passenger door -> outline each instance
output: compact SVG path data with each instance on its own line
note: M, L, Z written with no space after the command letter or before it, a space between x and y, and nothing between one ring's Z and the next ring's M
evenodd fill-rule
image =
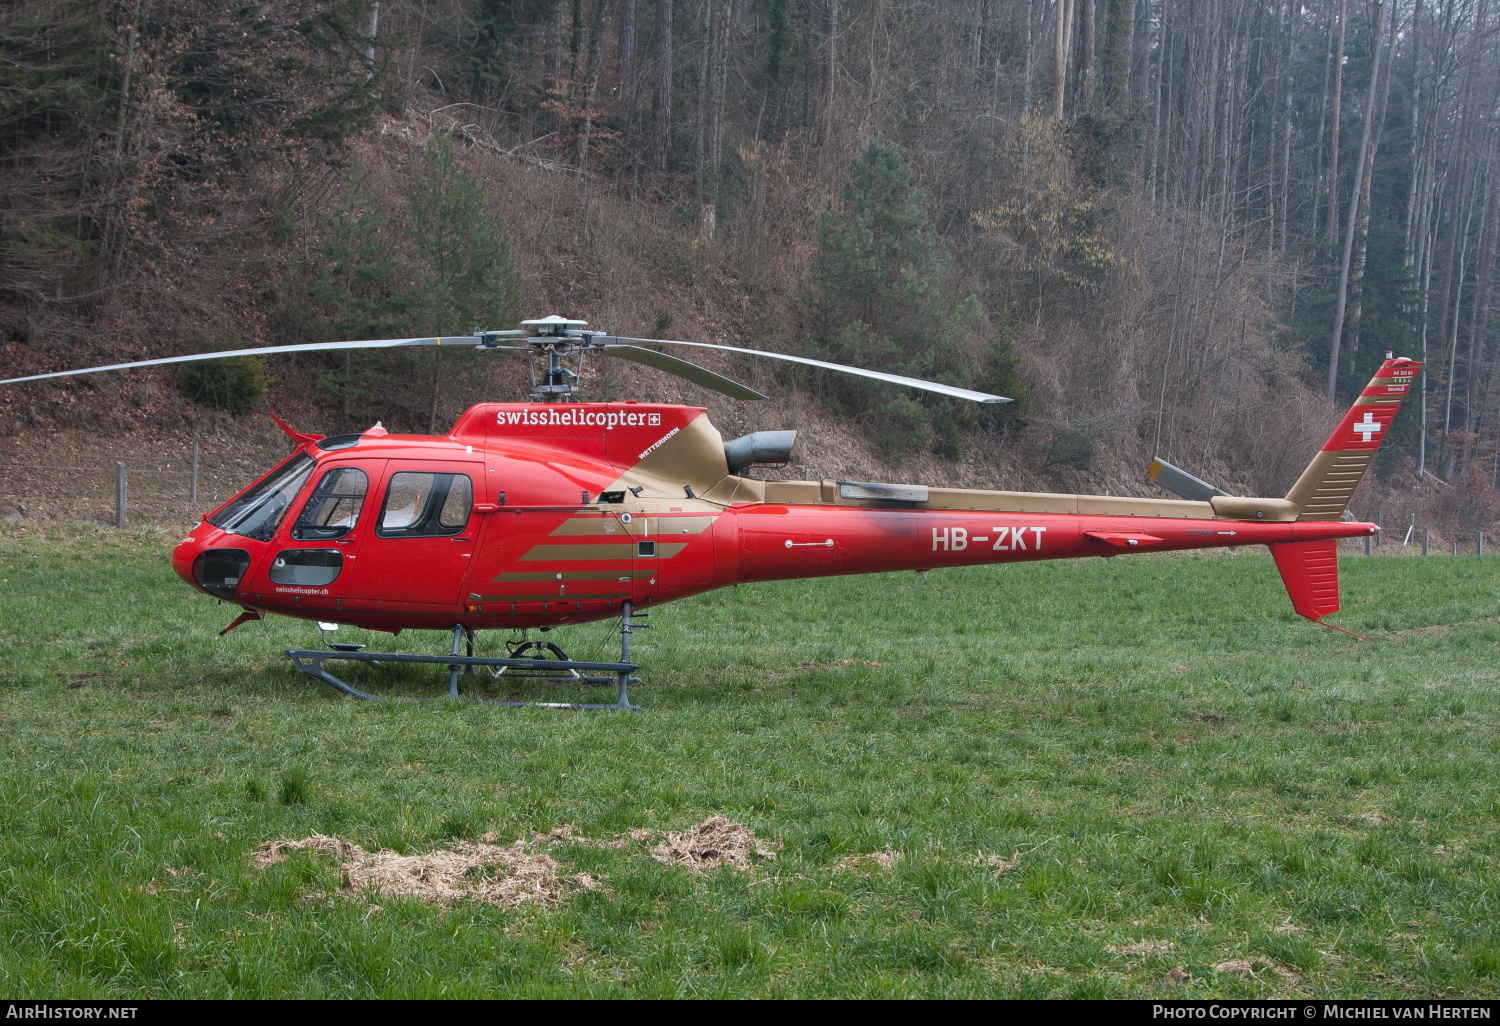
M475 482L483 479L484 466L479 462L390 460L378 493L379 505L371 509L345 595L347 608L390 609L413 605L453 606L461 599L480 521L473 511Z

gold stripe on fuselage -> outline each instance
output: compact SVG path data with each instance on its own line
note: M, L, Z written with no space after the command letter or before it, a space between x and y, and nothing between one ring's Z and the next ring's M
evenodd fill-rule
M657 514L642 514L630 525L623 525L616 516L580 517L569 518L550 533L552 537L567 536L631 535L639 533L646 538L645 525L637 527L640 522L649 518L653 529L664 534L699 534L711 526L716 518L712 516L664 516Z
M602 599L622 599L631 597L631 592L582 592L574 594L557 595L536 593L487 595L470 594L468 601L473 602L555 602L586 601Z
M651 569L632 570L625 568L602 571L571 571L505 572L491 578L492 583L519 583L553 581L610 581L648 578L656 572Z
M536 561L627 560L636 558L636 545L633 541L628 544L572 545L538 545L520 557L520 561ZM686 547L687 543L657 543L654 556L644 556L639 558L651 558L670 559Z

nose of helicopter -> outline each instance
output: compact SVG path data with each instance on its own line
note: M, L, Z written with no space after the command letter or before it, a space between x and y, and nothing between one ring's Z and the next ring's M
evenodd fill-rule
M201 522L173 548L171 562L174 572L187 583L197 589L225 600L232 598L235 590L247 571L251 561L249 553L234 543L238 540L229 536L223 531L205 522Z
M199 535L211 530L207 524L201 523L197 527L179 542L173 550L171 558L172 570L185 582L197 588L198 584L193 575L193 565L198 555L206 549L207 545L200 539Z

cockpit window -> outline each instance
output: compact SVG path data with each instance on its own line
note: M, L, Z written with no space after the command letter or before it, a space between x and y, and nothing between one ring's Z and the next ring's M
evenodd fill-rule
M392 476L376 533L383 538L457 535L467 523L472 505L472 483L468 475L424 472L400 472Z
M270 541L295 496L307 479L315 463L305 452L299 452L208 518L208 522L230 533L261 541Z
M329 470L318 483L291 532L292 537L297 540L329 540L345 537L355 527L368 489L368 477L363 471L352 467L342 467Z

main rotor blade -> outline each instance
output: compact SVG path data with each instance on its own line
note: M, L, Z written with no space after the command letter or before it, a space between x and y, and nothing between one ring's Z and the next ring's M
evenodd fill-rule
M255 356L302 352L389 348L449 344L477 345L479 340L473 335L332 342L251 348L180 356L107 365L0 380L0 384L9 384L110 371L243 356Z
M1004 403L1014 401L1009 398L929 381L786 354L713 344L670 340L646 339L611 336L592 336L592 340L610 346L634 343L653 345L672 345L711 349L766 357L859 376L883 382L905 386L981 403Z
M685 379L733 398L744 400L764 400L768 397L740 383L699 366L662 353L629 345L608 345L602 352L606 355L627 360L652 367Z

